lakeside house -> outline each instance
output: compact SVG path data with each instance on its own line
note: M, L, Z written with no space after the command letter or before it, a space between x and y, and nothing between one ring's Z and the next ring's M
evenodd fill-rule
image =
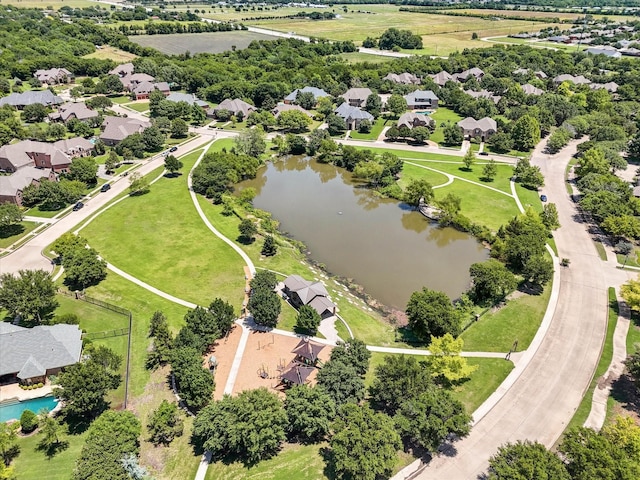
M44 383L47 376L59 373L63 368L77 363L80 359L82 348L82 332L77 325L60 324L48 326L43 325L30 328L20 327L7 322L0 322L0 383L12 383L19 382L25 384Z
M298 275L291 275L284 280L283 287L283 292L289 299L292 304L297 308L303 305L310 305L322 318L326 318L335 315L336 311L336 305L329 300L327 290L322 282L314 282L308 281Z
M335 109L334 113L345 121L348 130L357 130L363 120L368 120L373 123L375 119L370 113L360 109L359 107L352 106L345 102Z

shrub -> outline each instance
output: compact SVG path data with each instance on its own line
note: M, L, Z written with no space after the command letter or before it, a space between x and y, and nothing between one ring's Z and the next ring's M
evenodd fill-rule
M20 418L20 422L21 428L23 433L30 433L34 431L38 426L38 418L36 414L30 410L24 410Z

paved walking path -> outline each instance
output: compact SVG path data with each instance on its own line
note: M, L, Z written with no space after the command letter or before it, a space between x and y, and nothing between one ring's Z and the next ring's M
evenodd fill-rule
M49 218L33 216L26 215L22 217L24 221L27 221L39 223L54 223L59 219L53 218Z
M624 362L627 357L626 343L626 339L630 324L630 311L627 304L621 298L618 293L617 297L618 299L619 314L613 336L613 353L610 365L605 373L598 379L596 388L594 389L591 408L589 415L583 426L599 430L603 426L606 418L607 408L607 403L613 384L622 374L625 368Z

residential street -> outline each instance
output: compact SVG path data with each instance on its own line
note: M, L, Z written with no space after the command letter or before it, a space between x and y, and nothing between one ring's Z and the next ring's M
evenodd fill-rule
M529 365L504 396L473 428L468 437L454 444L454 450L435 458L417 478L426 479L469 480L486 471L488 460L503 443L526 439L539 441L550 448L559 438L582 399L583 394L589 384L598 360L605 333L607 318L607 288L624 283L628 278L635 277L635 273L619 270L600 260L587 229L566 190L564 179L565 168L575 151L578 142L574 141L557 155L551 156L542 153L543 141L532 154L532 164L540 166L545 176L546 187L542 190L557 206L562 227L555 234L559 257L571 259L570 267L562 268L559 301L548 332Z

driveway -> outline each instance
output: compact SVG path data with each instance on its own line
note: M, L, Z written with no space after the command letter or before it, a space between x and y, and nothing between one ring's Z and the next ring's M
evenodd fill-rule
M468 437L454 444L453 451L434 459L417 478L428 479L469 480L486 471L489 459L503 443L529 439L551 447L561 435L581 401L597 365L605 334L607 318L607 288L624 282L632 275L614 268L600 260L589 234L565 188L564 171L579 142L575 141L556 155L550 156L542 153L543 142L538 146L532 156L532 164L540 166L545 177L544 192L557 206L562 227L554 234L560 258L566 257L571 260L570 267L561 269L559 299L548 333L539 346L530 364L494 408L476 423Z

